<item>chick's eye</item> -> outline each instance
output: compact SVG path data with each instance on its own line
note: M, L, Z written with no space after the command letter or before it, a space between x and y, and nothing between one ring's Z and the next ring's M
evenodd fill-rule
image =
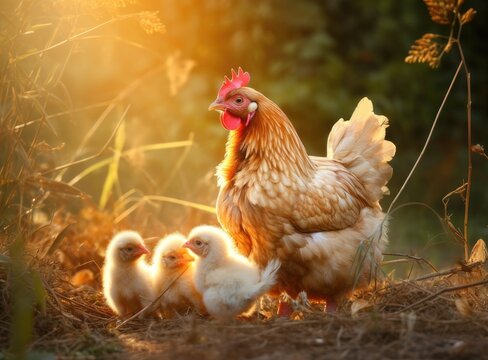
M169 256L169 259L172 261L176 260L176 257L174 256Z
M237 98L236 97L235 102L239 104L243 102L243 99L241 98Z

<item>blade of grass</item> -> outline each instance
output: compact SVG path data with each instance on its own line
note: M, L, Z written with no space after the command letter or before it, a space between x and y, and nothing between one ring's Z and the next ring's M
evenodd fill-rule
M173 142L152 144L130 149L123 151L121 155L124 156L130 155L137 152L144 151L154 151L174 148L185 147L189 147L193 144L191 140L186 140L184 141L179 141ZM72 186L88 175L110 164L113 158L107 158L96 163L88 167L81 172L73 178L67 183Z
M129 215L139 207L147 202L166 202L183 206L188 207L207 212L212 214L216 214L216 208L206 205L176 198L156 195L145 195L141 199L131 206L121 214L114 219L115 224L119 222Z
M99 203L99 207L102 211L104 209L112 193L113 186L115 185L118 180L118 172L120 159L123 148L125 143L126 138L126 134L125 121L119 128L116 135L115 139L115 143L114 154L112 159L110 163L106 179L104 183Z
M71 228L74 224L70 223L62 230L59 233L48 249L46 253L47 256L51 256L54 252L59 246L66 236Z

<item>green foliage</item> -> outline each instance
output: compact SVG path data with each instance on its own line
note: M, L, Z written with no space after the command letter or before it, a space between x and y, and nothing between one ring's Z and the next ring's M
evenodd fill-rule
M11 278L11 297L13 300L13 307L11 323L11 331L12 335L10 339L10 347L9 351L16 359L24 359L26 355L26 351L32 337L33 317L33 303L35 299L32 295L29 283L30 274L23 260L24 248L24 238L20 234L11 247L11 254L12 260L10 264Z

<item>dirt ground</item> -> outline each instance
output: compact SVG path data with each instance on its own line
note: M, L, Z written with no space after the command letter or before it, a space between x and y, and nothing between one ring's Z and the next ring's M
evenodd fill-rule
M224 323L193 313L184 314L171 319L134 319L122 324L105 303L101 290L100 266L103 262L103 251L114 231L112 218L96 212L89 212L77 219L76 225L64 230L70 219L63 218L57 231L64 232L64 241L39 232L39 238L30 239L34 250L27 249L32 255L25 262L38 273L46 293L44 306L36 306L33 324L34 330L29 359L306 359L488 359L488 274L485 263L459 264L443 271L433 271L420 277L397 281L386 279L367 289L357 291L333 313L323 313L324 303L310 303L305 299L290 303L295 311L290 318L276 318L277 300L266 296L260 300L257 312L250 318ZM6 356L11 342L11 322L14 308L9 287L9 268L0 265L0 359ZM54 243L58 248L50 254Z
M262 299L258 313L248 319L237 319L227 324L192 313L169 319L135 319L121 325L105 304L100 291L87 286L75 288L59 281L56 287L49 289L51 306L45 315L37 314L35 325L35 339L31 347L35 355L50 354L60 359L326 359L488 359L488 278L484 270L478 268L469 272L458 269L445 276L384 284L383 288L364 291L345 303L337 313L323 313L323 304L295 304L295 312L290 319L276 318L276 300L267 297ZM1 345L7 345L8 331L2 328Z

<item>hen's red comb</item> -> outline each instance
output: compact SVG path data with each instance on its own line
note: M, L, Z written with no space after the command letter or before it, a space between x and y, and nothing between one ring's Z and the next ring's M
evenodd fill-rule
M240 66L237 73L237 75L233 68L231 71L232 75L232 79L229 79L226 75L224 81L222 85L219 90L218 95L219 98L225 98L227 94L231 91L242 87L247 85L250 81L250 75L248 72L244 72Z

